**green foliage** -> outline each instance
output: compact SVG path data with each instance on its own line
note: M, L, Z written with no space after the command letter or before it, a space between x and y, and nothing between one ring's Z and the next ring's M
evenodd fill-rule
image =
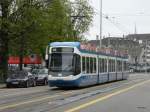
M92 7L89 5L89 1L87 0L75 0L75 3L71 4L70 2L70 9L71 7L70 13L72 17L72 25L74 29L74 32L75 36L80 37L81 37L82 40L84 35L84 33L89 30L89 27L92 21L94 12Z
M10 18L9 18L12 24L11 25L10 31L11 33L10 37L12 38L10 41L9 46L10 50L10 54L17 55L20 53L20 49L22 45L23 49L24 55L30 55L28 54L35 53L40 54L40 50L36 50L39 49L41 49L41 44L47 44L46 41L48 42L48 38L46 34L47 34L47 30L43 30L46 29L45 26L42 26L41 20L44 19L43 14L44 16L43 4L44 3L39 1L33 0L23 0L19 1L19 0L15 3L15 6L13 6L18 8L16 9L15 7L11 14ZM41 36L42 38L38 37Z
M76 4L75 6L68 0L52 0L48 2L46 2L42 0L7 0L2 2L7 3L9 3L8 12L8 17L6 21L9 27L6 29L8 34L9 50L9 55L18 55L20 52L21 45L23 47L24 55L28 55L32 53L42 54L45 50L45 46L50 42L57 41L77 41L84 40L84 38L82 34L87 31L92 20L93 10L90 5L89 5L87 0L76 0ZM78 18L72 16L82 16L82 18ZM1 16L0 18L0 24L2 21ZM3 18L3 22L5 21ZM0 27L1 29L1 24Z
M47 2L39 0L8 0L9 2L9 16L7 20L7 21L9 25L8 33L9 39L9 54L12 55L18 55L20 52L20 48L22 44L21 40L22 42L23 40L24 55L27 55L33 53L41 54L42 51L42 54L44 49L45 51L45 47L49 42L58 41L78 41L83 40L83 36L82 34L88 30L89 25L90 25L92 20L93 10L89 5L87 1L88 0L77 0L75 6L68 0L52 0L49 2ZM75 18L72 16L84 16L81 18ZM2 20L0 18L0 24Z
M83 33L87 31L92 20L93 14L93 10L89 4L88 5L88 0L75 0L76 3L71 3L70 0L0 0L0 45L3 45L0 49L0 54L2 57L3 61L0 65L3 69L4 76L6 77L8 64L7 63L9 55L20 55L20 57L24 55L29 55L35 53L44 56L45 50L46 45L50 42L57 41L85 41ZM3 51L1 49L2 47Z

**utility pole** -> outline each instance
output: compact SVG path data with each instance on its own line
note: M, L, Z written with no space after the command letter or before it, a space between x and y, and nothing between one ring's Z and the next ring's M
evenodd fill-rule
M137 34L137 30L136 23L135 24L134 34Z
M147 74L147 41L146 39L145 50L145 74Z
M100 41L99 46L101 49L102 45L102 0L100 0Z
M109 49L110 45L110 32L108 35L108 46L107 46Z

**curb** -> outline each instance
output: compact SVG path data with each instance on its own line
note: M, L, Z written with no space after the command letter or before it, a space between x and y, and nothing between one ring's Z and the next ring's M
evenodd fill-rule
M5 87L7 86L4 84L0 84L0 89L4 88Z

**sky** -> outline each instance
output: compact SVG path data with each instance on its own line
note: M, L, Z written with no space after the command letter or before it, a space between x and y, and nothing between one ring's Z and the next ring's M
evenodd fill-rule
M112 37L114 36L121 37L124 35L132 34L136 32L136 33L140 34L141 33L150 33L150 0L103 0L103 16L102 35L105 37L111 36ZM94 16L93 21L90 27L90 30L85 34L87 38L87 39L92 40L96 39L96 35L99 35L100 29L99 25L100 23L100 0L89 0L89 2L93 8L95 13Z

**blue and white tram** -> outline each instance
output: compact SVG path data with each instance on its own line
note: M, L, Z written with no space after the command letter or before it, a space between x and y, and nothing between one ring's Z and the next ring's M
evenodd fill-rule
M128 70L127 63L128 59L127 56L116 56L108 54L86 50L85 49L81 49L81 43L79 42L54 42L49 45L48 53L49 67L49 76L48 78L49 86L66 87L81 87L86 86L103 83L113 81L127 79L128 77Z

